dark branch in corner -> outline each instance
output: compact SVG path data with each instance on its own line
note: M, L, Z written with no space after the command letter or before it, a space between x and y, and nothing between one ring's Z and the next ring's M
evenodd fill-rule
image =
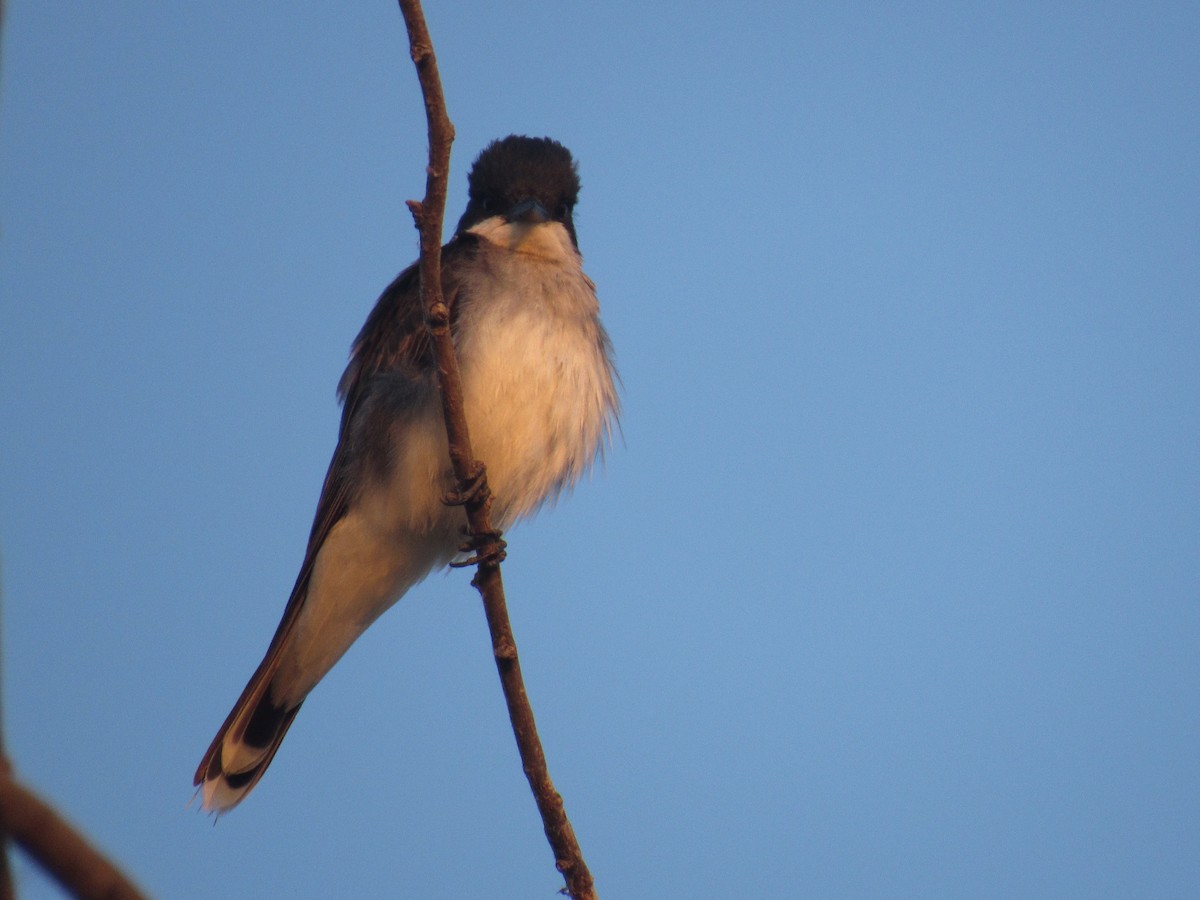
M97 851L47 803L15 779L0 736L0 853L4 858L0 883L0 900L11 900L15 895L7 858L7 845L10 840L19 846L70 894L83 900L143 900L143 896L118 869Z
M426 109L430 152L425 199L408 203L420 233L420 291L435 352L452 464L458 487L455 501L464 505L478 569L472 583L481 593L493 645L493 651L522 763L543 821L544 830L566 884L565 892L576 900L595 900L594 885L559 794L552 783L523 680L508 614L499 564L504 554L504 543L490 521L491 498L484 466L473 458L464 411L461 382L441 282L441 238L447 189L450 149L455 133L448 116L432 44L419 0L398 0L409 35L411 57L415 63Z
M144 900L144 896L117 868L98 852L46 802L11 778L6 760L0 778L0 813L7 836L34 859L73 896L85 900Z

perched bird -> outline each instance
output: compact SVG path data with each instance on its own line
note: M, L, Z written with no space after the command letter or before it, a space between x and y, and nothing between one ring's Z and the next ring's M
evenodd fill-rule
M444 502L454 486L431 344L425 328L416 263L406 269L385 289L356 339L338 390L343 406L338 442L325 479L300 573L266 654L211 744L194 776L207 810L223 812L237 805L262 777L307 695L369 625L413 586L454 558L462 542L463 513ZM465 409L475 455L486 464L494 524L502 530L572 485L589 469L612 430L618 407L610 342L601 323L594 284L583 271L573 218L580 183L570 151L552 139L510 136L487 145L475 161L469 176L469 202L452 238L443 248L442 277L463 384Z

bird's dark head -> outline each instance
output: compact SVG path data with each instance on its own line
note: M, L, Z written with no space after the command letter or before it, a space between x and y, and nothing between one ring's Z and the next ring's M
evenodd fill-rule
M569 151L553 139L512 135L488 144L475 161L469 176L469 204L457 227L457 233L461 233L497 216L509 223L521 222L535 224L554 222L561 224L577 248L573 216L580 185L575 163Z

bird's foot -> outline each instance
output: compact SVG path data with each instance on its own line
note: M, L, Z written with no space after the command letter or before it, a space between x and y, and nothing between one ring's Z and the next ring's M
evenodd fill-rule
M501 536L501 532L493 530L479 533L469 533L468 539L458 547L461 552L474 554L468 558L450 562L450 567L459 568L482 564L497 565L506 558L506 543Z
M443 496L443 503L449 506L464 506L481 499L487 499L489 493L487 485L485 464L475 460L472 470L460 488L447 491Z

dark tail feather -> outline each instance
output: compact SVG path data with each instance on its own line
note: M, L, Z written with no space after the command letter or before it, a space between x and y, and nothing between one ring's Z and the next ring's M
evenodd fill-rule
M208 749L194 776L194 784L200 787L204 810L219 813L226 812L241 802L263 775L271 762L301 705L279 706L272 700L270 687L274 666L265 661L249 682Z

